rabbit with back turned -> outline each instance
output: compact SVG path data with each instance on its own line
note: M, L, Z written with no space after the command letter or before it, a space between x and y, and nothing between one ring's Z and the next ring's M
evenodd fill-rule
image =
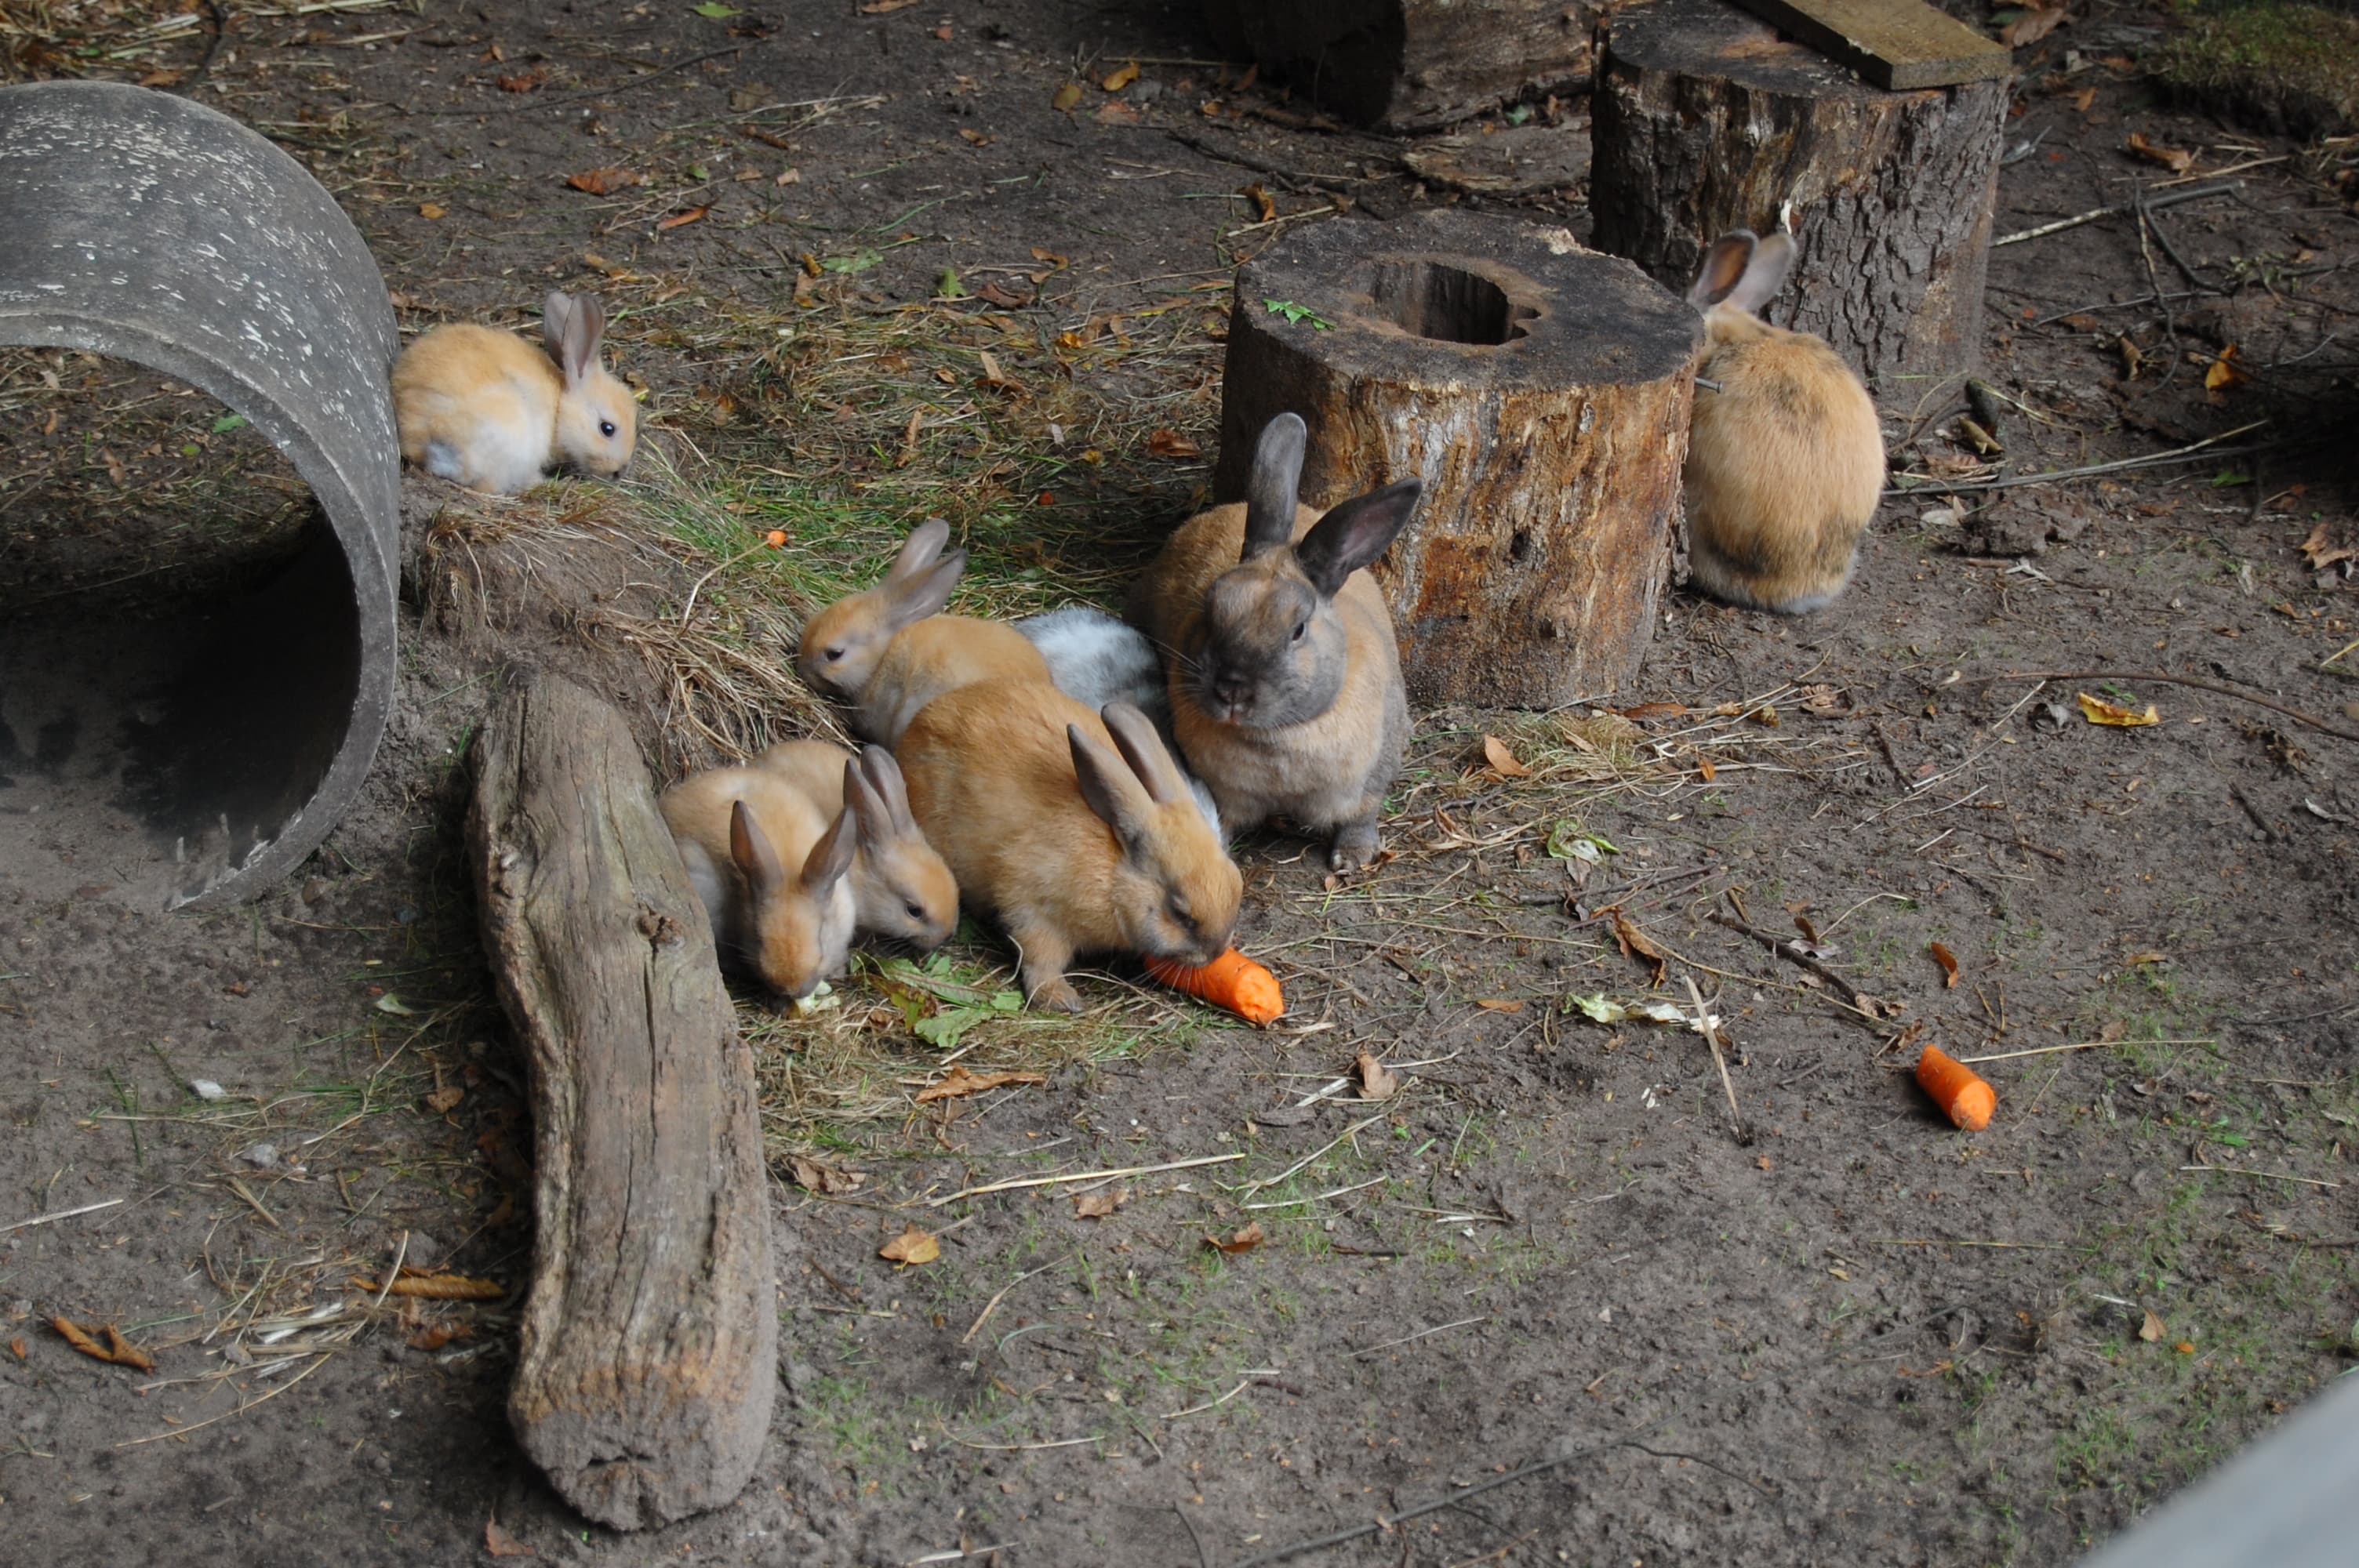
M736 766L694 774L665 791L658 803L692 883L706 909L723 968L749 972L781 997L799 1003L811 996L821 980L844 972L855 923L854 902L848 879L858 838L851 806L825 813L788 779L755 767Z
M914 715L934 697L972 681L996 676L1048 679L1048 668L1031 642L1005 622L942 613L968 559L964 549L944 551L950 526L940 518L928 520L911 534L885 579L875 587L836 601L814 615L801 634L796 667L807 685L853 705L852 730L863 739L893 748Z
M908 726L899 753L916 817L950 864L969 903L995 914L1020 952L1022 980L1032 1005L1079 1011L1082 1002L1064 972L1078 955L1117 950L1206 965L1228 947L1242 897L1241 874L1198 809L1154 727L1136 707L1114 702L1095 715L1044 680L995 679L964 687L930 703Z
M599 356L605 317L597 298L550 292L544 302L545 354L512 332L463 322L440 326L409 344L394 366L392 384L402 456L413 465L475 490L512 495L528 489L558 460L599 476L618 474L631 459L636 438L636 403L630 388L604 369Z
M1713 242L1688 299L1703 311L1708 348L1698 376L1718 387L1699 385L1683 480L1693 577L1707 592L1735 605L1797 615L1821 608L1843 591L1884 481L1886 460L1877 412L1857 376L1826 342L1812 335L1767 326L1756 313L1784 281L1794 256L1793 241L1781 232L1764 238L1738 230Z
M1410 517L1421 486L1412 479L1346 501L1322 514L1298 503L1307 431L1299 416L1284 413L1266 426L1256 446L1245 502L1215 508L1181 524L1134 589L1131 616L1166 653L1175 733L1186 762L1211 789L1227 828L1243 831L1277 816L1330 837L1329 864L1339 871L1364 867L1376 857L1381 804L1399 768L1409 724L1391 614L1365 567L1383 554Z
M927 952L941 945L956 927L959 892L951 872L916 824L908 803L904 778L891 753L874 744L864 747L856 762L840 747L812 738L781 741L758 755L751 765L790 781L829 816L853 805L858 843L850 875L859 930Z

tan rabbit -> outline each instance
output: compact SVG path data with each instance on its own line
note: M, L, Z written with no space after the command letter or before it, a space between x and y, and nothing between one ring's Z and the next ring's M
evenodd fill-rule
M1708 349L1698 376L1718 387L1698 386L1684 482L1693 577L1707 592L1735 605L1792 614L1819 610L1839 595L1850 580L1861 539L1881 495L1886 466L1879 418L1864 384L1839 355L1818 337L1768 326L1756 314L1785 279L1795 253L1789 236L1737 231L1713 242L1688 298L1704 313Z
M512 332L462 322L439 327L413 342L396 362L392 382L402 454L414 466L474 489L510 495L529 489L557 460L592 474L612 476L625 468L635 447L636 406L630 389L603 368L598 357L605 318L598 299L551 291L544 304L545 354Z
M947 940L957 925L959 891L951 872L918 827L910 808L902 774L891 753L874 744L864 748L856 763L842 749L825 741L807 739L780 742L759 754L752 765L789 780L831 817L850 800L857 826L858 847L850 875L859 930L927 952Z
M808 999L821 980L844 972L856 918L849 873L858 839L853 813L847 806L825 813L788 779L757 768L738 766L693 774L665 792L658 804L692 882L707 911L723 966L749 972L780 996L798 1001Z
M801 635L796 668L814 690L853 704L852 729L864 739L894 748L910 719L937 695L975 680L999 676L1047 680L1049 668L1031 641L1005 622L941 613L967 562L964 549L944 552L950 528L941 519L929 519L912 533L882 583L828 606L812 618Z
M949 692L917 715L899 748L913 811L953 871L969 905L994 913L1019 951L1024 986L1033 1005L1079 1011L1082 1003L1064 972L1081 953L1124 952L1207 964L1228 947L1243 892L1240 873L1194 802L1153 726L1136 707L1113 702L1096 716L1044 681L993 679Z
M1365 566L1382 555L1411 516L1421 486L1412 479L1346 501L1321 514L1297 503L1307 432L1299 416L1283 413L1265 427L1257 443L1245 502L1215 508L1182 524L1134 589L1130 615L1166 653L1175 736L1187 763L1212 791L1225 828L1240 832L1280 816L1330 838L1329 864L1338 870L1364 867L1376 857L1381 804L1400 766L1409 722L1391 614Z

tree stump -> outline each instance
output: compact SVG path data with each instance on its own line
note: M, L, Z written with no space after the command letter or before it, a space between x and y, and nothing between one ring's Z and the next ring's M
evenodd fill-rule
M1791 282L1767 319L1821 335L1872 380L1944 377L1968 368L1979 346L1986 262L2009 84L2002 79L1911 92L1883 92L1721 0L1660 0L1616 16L1606 30L1593 103L1594 147L1590 197L1598 248L1633 260L1659 282L1684 290L1712 238L1739 227L1767 232L1788 200L1799 254Z
M1603 5L1597 0L1297 0L1273 5L1235 0L1205 0L1206 26L1225 54L1252 58L1266 74L1283 79L1335 114L1389 132L1417 131L1456 124L1528 92L1571 87L1592 72L1593 29Z
M619 713L561 678L528 676L499 702L479 744L468 834L487 950L506 1012L527 1054L535 1135L537 1248L508 1413L522 1446L575 1509L615 1529L655 1525L729 1502L751 1476L766 1432L776 1385L776 1314L766 1185L751 1060L720 978L708 923L660 816L643 760Z
M1302 230L1239 271L1227 349L1216 500L1241 498L1260 427L1281 411L1300 414L1310 429L1301 499L1321 507L1391 481L1418 476L1426 487L1416 518L1374 572L1394 611L1408 688L1420 699L1548 708L1611 690L1636 671L1651 633L1679 502L1701 320L1629 264L1582 248L1568 232L1455 211L1430 210L1388 225L1343 220Z

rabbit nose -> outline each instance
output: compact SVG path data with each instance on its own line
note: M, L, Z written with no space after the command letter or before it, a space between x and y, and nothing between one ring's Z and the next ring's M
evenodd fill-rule
M1233 672L1217 672L1211 676L1210 686L1212 693L1217 702L1225 707L1234 708L1241 704L1245 695L1245 683L1242 676Z

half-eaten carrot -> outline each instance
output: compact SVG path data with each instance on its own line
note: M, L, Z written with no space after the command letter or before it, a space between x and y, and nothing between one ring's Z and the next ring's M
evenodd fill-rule
M1266 1026L1284 1013L1285 1006L1279 983L1267 968L1231 947L1208 966L1193 967L1153 957L1145 960L1147 973L1159 982L1234 1012L1257 1026Z
M1925 1047L1916 1069L1919 1084L1949 1116L1955 1125L1966 1130L1978 1131L1987 1128L1995 1108L1995 1094L1991 1086L1973 1070L1935 1047Z

